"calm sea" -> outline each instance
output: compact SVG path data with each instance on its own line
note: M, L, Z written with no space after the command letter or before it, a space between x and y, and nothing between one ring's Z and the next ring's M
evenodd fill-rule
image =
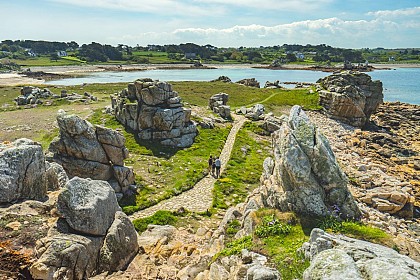
M324 77L330 74L325 72L301 70L275 70L247 68L197 69L169 70L152 70L128 72L96 72L84 77L64 79L60 80L47 82L47 84L60 85L77 85L85 83L102 83L131 82L140 78L147 78L158 79L162 81L209 81L217 78L222 75L228 77L233 81L237 81L246 78L256 78L260 83L262 87L266 81L295 82L315 82L320 78ZM398 68L393 70L378 70L367 73L375 80L381 80L383 84L385 101L399 101L414 104L420 104L420 68Z

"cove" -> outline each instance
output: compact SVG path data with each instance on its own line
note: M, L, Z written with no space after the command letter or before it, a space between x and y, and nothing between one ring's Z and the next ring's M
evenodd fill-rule
M261 69L246 67L237 67L233 68L203 69L185 69L165 70L161 69L140 71L124 72L114 72L108 71L91 73L84 77L70 78L46 82L46 84L57 85L80 85L86 83L106 83L131 82L140 78L150 78L163 81L210 81L216 79L220 76L227 76L234 82L246 78L256 78L263 87L266 81L272 82L278 80L282 83L287 82L308 82L313 83L322 78L331 74L319 71L297 70L279 70ZM385 101L399 101L414 104L420 104L420 94L418 90L420 83L420 68L398 68L391 70L378 70L366 73L371 76L373 80L381 80L383 84ZM294 85L287 85L289 87Z

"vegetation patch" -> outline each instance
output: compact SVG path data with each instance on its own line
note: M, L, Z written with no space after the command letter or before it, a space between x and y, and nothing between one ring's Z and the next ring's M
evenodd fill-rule
M272 266L279 270L283 279L289 280L296 279L301 279L304 271L310 265L309 260L304 259L304 256L296 251L310 238L305 234L300 222L293 213L283 213L276 209L269 209L263 208L251 214L255 224L256 224L255 231L252 235L246 236L236 240L227 239L230 240L225 244L225 248L213 257L213 262L221 257L240 254L242 249L246 249L254 251L267 257ZM236 228L236 222L233 221L227 225L227 229Z
M177 217L173 212L164 210L159 210L153 215L149 217L137 219L133 221L133 224L136 230L140 233L144 232L147 228L147 226L151 224L156 225L174 225L177 221Z
M214 261L220 257L222 257L240 254L243 249L246 249L251 250L253 247L253 238L250 236L247 236L240 238L226 244L225 243L225 248L215 255L214 254L213 261Z
M246 123L242 129L237 134L231 157L224 172L219 180L215 184L213 191L213 207L216 208L226 209L230 206L243 202L249 193L259 185L259 179L262 172L262 164L264 160L270 153L270 143L267 138L263 138L252 131L254 125L251 123Z

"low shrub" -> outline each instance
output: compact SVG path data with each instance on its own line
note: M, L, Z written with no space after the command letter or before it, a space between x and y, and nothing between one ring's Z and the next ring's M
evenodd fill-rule
M265 237L281 235L287 235L291 230L291 226L286 224L282 223L273 216L264 216L263 219L263 223L260 225L256 227L255 233L258 237L262 238Z

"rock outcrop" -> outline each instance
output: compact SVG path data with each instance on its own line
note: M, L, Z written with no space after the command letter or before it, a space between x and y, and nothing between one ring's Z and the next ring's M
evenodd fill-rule
M210 81L212 82L216 82L219 81L227 83L230 83L231 81L231 79L229 77L225 76L220 76L216 79Z
M417 279L420 275L420 264L406 256L399 254L394 250L386 247L368 242L342 236L328 234L320 229L314 228L311 233L310 240L302 246L301 250L311 261L310 267L304 272L303 279L405 279Z
M196 124L191 119L191 111L182 107L181 99L176 91L172 91L172 85L165 82L154 81L150 79L141 79L129 84L128 88L123 90L117 95L112 96L112 107L117 120L125 126L138 133L138 137L143 140L148 140L158 142L162 145L167 146L182 148L191 146L197 133Z
M242 114L249 119L254 120L263 120L265 117L264 113L265 109L264 105L260 104L256 104L251 107L247 108L246 107L242 107L236 110L237 115L238 114Z
M285 88L279 84L281 83L279 82L281 81L277 80L273 82L267 81L266 82L264 86L264 88L274 89L279 88Z
M342 218L360 218L360 212L347 186L348 180L338 164L327 139L311 122L300 106L293 106L290 112L288 122L283 124L279 130L273 133L274 159L274 166L271 174L264 174L262 179L265 186L265 199L271 207L277 208L283 211L293 211L297 213L313 216L325 216L333 214L333 208L339 207Z
M232 117L231 118L230 106L227 105L229 95L225 93L221 92L210 97L209 102L209 106L212 111L217 114L224 119L231 119Z
M320 105L324 107L325 113L332 118L339 120L356 127L363 127L378 107L383 102L382 83L379 81L372 81L370 76L359 72L346 71L328 76L317 81L318 85L317 90L320 96Z
M283 123L288 121L288 117L285 115L283 115L279 117L275 116L272 114L267 114L264 119L264 121L260 128L262 128L267 131L267 132L272 133L275 131L279 130Z
M243 79L236 82L236 83L251 87L261 88L260 87L260 83L254 78L250 78L248 79Z
M40 144L28 139L19 139L11 143L0 143L0 203L9 203L21 199L25 199L42 200L46 198L47 190L46 165L42 148Z
M418 140L415 131L415 115L416 109L414 105L392 103L390 104L385 103L380 106L379 111L372 116L372 120L382 125L387 126L397 121L405 125L393 126L391 132L380 127L379 131L373 130L361 130L329 118L317 112L308 113L311 119L329 140L332 148L340 165L351 180L350 188L363 215L362 222L385 231L394 237L393 241L398 245L399 252L415 260L420 261L420 244L418 240L419 224L420 225L418 206L419 191L418 178L419 172L414 169L412 164L419 152ZM413 154L405 156L398 151L409 149ZM410 118L395 113L404 111ZM382 155L391 154L391 158ZM399 144L394 146L394 141ZM391 119L388 114L392 115Z
M75 115L67 115L63 110L59 110L57 117L57 121L60 131L60 135L51 142L49 149L53 154L52 160L62 165L69 177L79 176L78 177L109 181L119 198L131 188L134 184L134 174L132 168L123 166L123 160L128 157L128 152L124 145L125 141L124 136L120 133L111 129L96 125L95 126Z
M96 101L99 99L87 92L82 95L75 93L68 94L64 89L60 95L55 94L47 88L41 89L36 87L30 86L26 86L21 89L21 94L14 99L17 105L24 105L43 104L44 100L51 99L55 99L59 100L63 99L69 101L78 101L83 102Z
M61 216L50 230L48 236L37 242L37 251L38 259L30 268L31 275L36 279L85 279L105 271L110 272L125 269L138 250L137 235L133 225L125 214L119 208L114 191L106 181L99 181L75 177L68 182L58 198L57 207Z

